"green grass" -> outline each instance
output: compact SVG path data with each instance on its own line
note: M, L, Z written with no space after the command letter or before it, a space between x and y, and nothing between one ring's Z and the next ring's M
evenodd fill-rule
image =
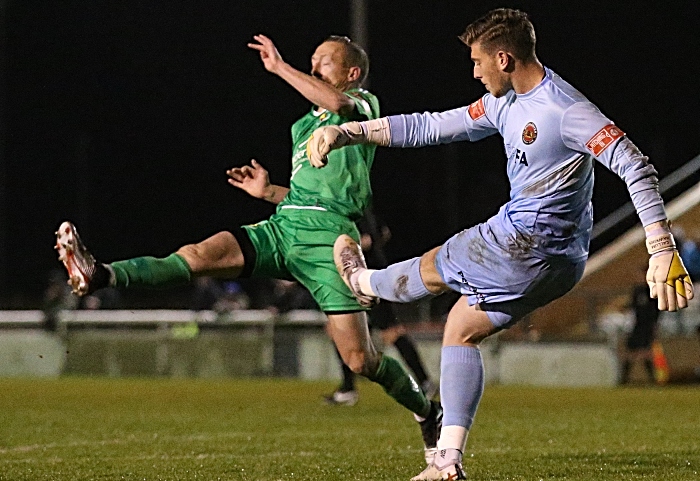
M392 403L374 384L361 382L361 401L353 408L322 406L319 396L332 388L332 384L281 380L229 380L99 379L65 378L56 380L0 379L0 480L407 480L423 468L419 430L409 414ZM465 466L470 480L700 480L700 388L554 389L488 386L465 455Z

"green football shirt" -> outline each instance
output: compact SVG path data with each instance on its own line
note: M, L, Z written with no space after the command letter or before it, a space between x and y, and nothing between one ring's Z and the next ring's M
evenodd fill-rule
M328 165L321 169L314 168L310 163L306 151L306 145L311 135L317 128L327 125L338 125L353 120L366 120L379 118L379 105L376 96L363 89L353 89L344 93L355 102L355 109L350 119L325 110L317 111L313 109L292 125L293 152L290 191L278 207L277 212L282 213L289 206L313 208L321 208L356 220L360 218L371 201L370 172L377 146L364 144L343 147L330 153Z

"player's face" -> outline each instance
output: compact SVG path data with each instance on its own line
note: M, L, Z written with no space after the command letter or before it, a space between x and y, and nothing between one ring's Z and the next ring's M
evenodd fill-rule
M474 78L481 81L489 92L495 97L500 97L506 94L512 87L509 76L505 71L505 65L503 65L502 58L498 52L490 54L482 50L480 43L477 42L471 45L471 58L474 63L474 70L473 72Z
M350 85L349 74L350 69L346 66L345 57L345 48L340 42L325 42L318 46L311 59L311 75L320 79L341 90L345 90Z

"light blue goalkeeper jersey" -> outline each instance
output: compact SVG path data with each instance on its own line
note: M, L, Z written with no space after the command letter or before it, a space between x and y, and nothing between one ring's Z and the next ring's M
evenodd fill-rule
M500 99L487 94L471 105L443 112L390 116L391 147L418 147L466 140L475 141L497 133L502 134L507 160L507 172L510 183L510 199L488 223L493 227L492 232L503 233L511 239L493 239L503 245L526 242L527 246L520 246L539 258L564 257L576 262L587 258L593 221L591 200L594 181L593 162L594 157L624 180L643 225L666 219L663 203L658 191L657 173L648 160L624 134L585 97L550 69L545 68L545 77L539 85L527 93L519 95L512 90Z

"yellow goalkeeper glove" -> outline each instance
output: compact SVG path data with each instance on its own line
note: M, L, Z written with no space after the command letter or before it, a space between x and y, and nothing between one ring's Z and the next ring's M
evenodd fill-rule
M672 311L687 307L688 301L692 299L694 294L692 282L675 246L672 234L666 233L661 235L647 238L647 247L650 254L649 267L646 277L647 283L650 289L650 297L658 299L658 309Z

